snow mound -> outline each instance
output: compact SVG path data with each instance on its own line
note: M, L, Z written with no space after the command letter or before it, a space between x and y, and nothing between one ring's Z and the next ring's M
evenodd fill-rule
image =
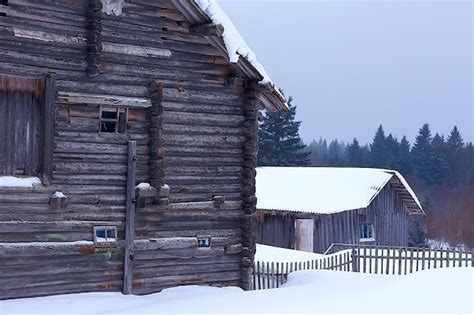
M278 247L257 244L256 254L255 257L255 261L262 262L289 263L302 262L306 262L315 260L324 257L324 255L296 250L280 248Z

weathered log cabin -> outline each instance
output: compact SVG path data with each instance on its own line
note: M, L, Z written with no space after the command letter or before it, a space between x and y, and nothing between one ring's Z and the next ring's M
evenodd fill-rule
M1 0L0 5L0 299L92 291L121 291L125 293L146 294L177 285L202 284L220 286L235 285L247 289L255 250L255 174L259 109L286 110L288 106L215 1L166 0Z
M424 215L422 207L415 194L401 174L395 171L363 168L335 168L313 167L304 168L284 167L263 167L257 169L257 213L258 217L257 232L257 243L318 253L324 253L333 244L354 244L408 246L408 236L411 218L417 215Z

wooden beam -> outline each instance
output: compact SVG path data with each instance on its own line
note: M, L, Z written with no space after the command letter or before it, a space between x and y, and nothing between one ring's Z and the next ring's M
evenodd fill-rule
M56 97L55 88L56 75L53 73L49 73L46 77L45 81L44 102L44 109L43 116L44 114L43 134L44 138L43 159L43 185L50 185L52 175L53 165L53 151L54 139L55 105L55 101Z
M135 226L135 192L137 149L137 145L135 141L128 141L127 179L126 203L125 242L124 274L123 291L124 294L133 294L133 270L134 248Z
M222 37L224 32L224 28L222 25L218 25L213 23L208 23L204 24L197 25L190 27L189 32L190 35L201 36L215 36Z

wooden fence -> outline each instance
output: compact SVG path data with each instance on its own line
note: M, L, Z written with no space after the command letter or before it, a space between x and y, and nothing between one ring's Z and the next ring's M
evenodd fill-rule
M331 270L392 275L405 275L422 270L431 269L453 267L474 267L474 256L471 251L451 250L433 250L426 248L397 247L360 245L345 245L345 250L310 261L300 262L288 262L284 263L274 262L257 262L254 264L253 277L253 289L256 290L278 288L287 281L288 276L292 271L307 270Z

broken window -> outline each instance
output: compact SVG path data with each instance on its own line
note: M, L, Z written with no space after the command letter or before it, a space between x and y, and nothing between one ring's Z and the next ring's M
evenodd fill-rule
M100 133L114 133L125 134L127 129L128 109L124 108L113 108L101 107L100 118Z

